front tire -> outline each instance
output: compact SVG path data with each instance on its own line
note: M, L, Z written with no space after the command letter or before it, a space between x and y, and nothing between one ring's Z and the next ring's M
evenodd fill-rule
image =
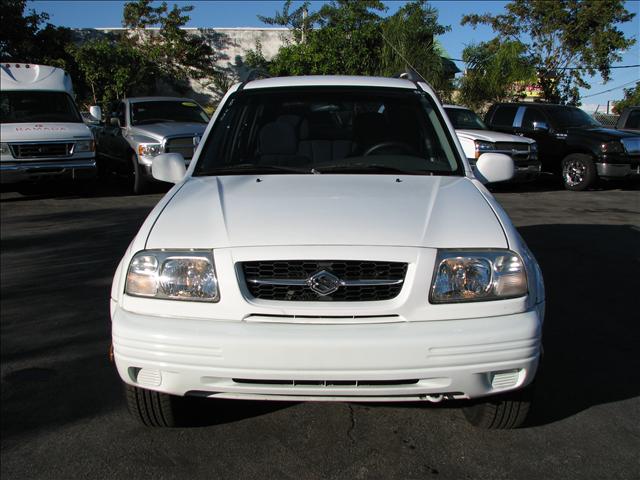
M152 427L174 427L178 426L177 418L176 397L172 395L140 388L125 384L125 392L128 409L132 416L145 426Z
M146 177L144 169L138 161L137 155L133 152L131 155L131 161L132 165L131 172L131 189L134 194L139 195L146 193L148 189L148 181Z
M581 191L585 190L594 184L597 179L597 173L595 165L592 158L588 155L584 154L569 154L562 162L562 178L565 189L575 191Z
M468 422L473 426L484 429L514 429L522 426L525 422L531 409L531 405L533 386L530 386L514 391L480 400L467 407L463 408L463 412Z

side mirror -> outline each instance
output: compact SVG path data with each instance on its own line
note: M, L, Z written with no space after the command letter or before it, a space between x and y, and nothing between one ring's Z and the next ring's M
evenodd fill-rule
M98 106L91 106L89 110L90 115L96 120L99 121L103 120L102 119L102 112L100 107Z
M542 121L534 121L533 124L533 131L549 131L549 126L546 122Z
M109 122L111 126L116 127L121 127L121 125L119 119L116 117L111 117Z
M181 182L186 173L185 161L183 157L180 153L167 153L159 155L153 159L152 168L152 174L155 179L166 182L175 183Z
M484 184L493 183L510 180L514 176L515 168L512 158L506 155L497 153L483 153L478 159L476 164L473 168L474 175Z

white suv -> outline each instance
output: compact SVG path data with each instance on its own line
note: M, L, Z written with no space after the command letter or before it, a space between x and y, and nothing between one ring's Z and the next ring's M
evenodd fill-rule
M115 274L111 296L113 351L118 373L125 383L130 411L147 426L173 426L180 422L176 396L237 399L384 402L462 400L468 420L487 429L520 426L528 410L531 383L539 363L545 292L539 266L501 207L481 183L510 179L513 174L513 160L501 154L483 154L472 171L441 105L429 85L402 79L320 76L262 79L236 85L224 96L187 170L179 153L160 154L153 163L153 176L176 184L153 210L130 245Z
M514 162L515 170L514 181L532 181L537 179L541 172L541 162L538 158L538 152L537 143L532 139L526 137L513 135L490 130L478 116L475 112L465 107L450 105L443 106L455 130L467 158L472 167L482 153L500 153L510 156Z

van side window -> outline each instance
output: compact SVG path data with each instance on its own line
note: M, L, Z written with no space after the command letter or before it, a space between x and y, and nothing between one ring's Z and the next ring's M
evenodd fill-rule
M492 125L506 127L511 127L513 123L516 113L519 107L515 105L504 105L502 106L498 106L495 111L493 117L490 122Z
M547 120L542 112L537 109L531 107L527 107L523 118L522 125L522 130L528 130L533 131L534 126L533 123L536 122L547 122Z

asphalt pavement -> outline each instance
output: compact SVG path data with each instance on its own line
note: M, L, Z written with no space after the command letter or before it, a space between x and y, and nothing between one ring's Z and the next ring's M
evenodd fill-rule
M111 278L118 262L146 215L163 194L130 197L111 184L92 195L80 195L57 189L33 189L27 194L3 192L0 199L1 255L1 474L3 479L147 478L348 479L387 479L544 478L581 479L640 478L640 191L629 185L613 185L599 191L569 192L547 185L502 187L495 193L540 262L545 278L548 300L544 334L545 356L535 400L535 415L527 427L511 431L481 431L468 425L456 405L329 403L284 403L202 400L192 411L202 424L180 429L153 430L139 425L127 413L118 375L106 356L111 336L108 303Z

